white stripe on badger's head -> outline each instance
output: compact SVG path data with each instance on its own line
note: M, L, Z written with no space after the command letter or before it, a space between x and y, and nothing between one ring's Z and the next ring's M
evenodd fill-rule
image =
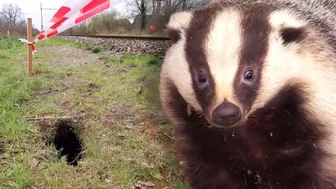
M305 78L304 74L312 71L308 69L313 58L304 55L302 42L298 43L294 40L299 40L304 37L306 24L298 19L290 11L286 10L273 11L268 17L271 32L267 40L269 41L268 52L264 63L261 83L257 97L252 107L252 111L264 107L266 103L274 97L283 87L292 83L294 85L304 81L309 81L310 78ZM284 45L284 40L282 34L285 31L289 31L293 38L294 41Z
M336 91L332 86L334 85L332 81L335 76L325 73L331 73L336 67L330 66L334 60L335 54L328 44L327 38L322 34L312 25L300 19L300 17L288 9L281 9L283 10L274 11L268 16L271 32L268 38L269 44L268 51L263 68L262 79L257 98L253 104L252 111L264 107L284 86L304 86L303 88L308 95L301 94L307 98L306 108L307 112L315 112L309 116L318 115L324 115L323 117L327 123L334 122L336 125L336 119L332 118L328 118L326 112L330 112L336 104L336 98L331 98L330 89L334 95ZM321 99L328 99L327 103ZM314 106L314 110L310 111Z
M165 27L165 31L170 39L175 43L175 42L179 41L184 34L185 30L187 29L192 18L192 12L186 11L184 12L179 12L172 14L169 20L169 21Z
M218 15L216 17L211 25L209 34L204 45L206 56L206 60L208 64L209 68L210 74L215 84L215 97L213 100L213 102L208 109L209 112L212 112L218 105L222 103L224 99L237 105L240 104L236 97L234 93L234 80L239 64L239 56L242 40L241 25L240 27L241 16L239 11L229 8Z
M281 9L283 10L274 11L268 16L269 24L272 29L268 38L269 43L268 52L264 64L261 84L259 88L258 95L252 107L251 112L264 107L277 95L285 88L298 88L300 92L300 97L304 102L298 107L311 120L317 121L313 128L306 128L305 122L301 125L304 130L315 129L323 133L323 137L318 138L314 144L318 149L322 149L329 154L335 157L336 151L336 119L335 115L336 99L336 89L335 85L336 77L336 54L329 36L325 33L321 32L320 26L308 22L301 19L303 15L298 15L288 9ZM336 172L335 168L336 163L334 158L321 158L319 161L323 171L319 171L320 177L331 181L335 178ZM295 107L296 103L290 104ZM282 99L278 97L279 102Z
M187 29L192 18L192 12L187 12L187 11L185 12L179 12L172 14L168 23L166 26L166 28L180 32L182 32L186 29Z
M172 15L166 27L166 32L170 38L173 42L172 46L167 50L164 61L162 66L161 77L161 94L163 95L162 100L166 101L169 98L173 98L175 97L164 96L167 92L169 83L173 83L181 95L189 105L193 107L194 110L201 112L202 109L197 100L192 86L192 81L191 76L189 70L189 65L186 59L185 51L184 46L186 39L185 32L188 27L193 16L193 12L179 12Z

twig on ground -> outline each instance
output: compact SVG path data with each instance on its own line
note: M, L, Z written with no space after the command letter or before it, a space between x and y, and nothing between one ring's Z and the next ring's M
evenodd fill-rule
M81 117L69 116L62 116L58 117L50 116L39 117L35 116L36 117L28 117L24 119L27 121L38 121L53 120L64 120L73 119L77 118L77 119Z
M175 139L171 136L170 136L167 134L163 132L161 132L161 133L170 139L174 142L175 142Z

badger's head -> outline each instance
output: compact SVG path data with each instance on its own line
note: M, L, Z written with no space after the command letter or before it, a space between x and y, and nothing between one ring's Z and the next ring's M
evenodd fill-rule
M172 16L167 26L168 34L175 44L167 51L162 70L162 78L168 78L178 90L181 95L193 110L202 114L210 124L216 127L231 127L238 126L247 121L250 116L258 109L262 108L281 91L288 86L306 86L305 90L316 87L313 80L318 79L321 72L320 59L325 61L328 50L328 46L323 47L319 44L327 44L321 33L310 24L289 9L279 9L269 5L255 3L235 5L211 3L211 5L194 11L177 13Z

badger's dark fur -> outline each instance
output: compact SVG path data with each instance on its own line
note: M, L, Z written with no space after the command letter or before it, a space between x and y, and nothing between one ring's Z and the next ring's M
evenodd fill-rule
M319 189L336 188L336 87L332 87L336 82L336 62L335 29L330 20L322 20L336 14L335 3L331 1L287 1L283 0L269 1L230 1L218 0L203 8L190 12L174 14L167 27L170 35L174 37L174 44L167 52L161 74L160 92L163 109L168 118L176 125L176 140L179 158L185 170L189 186L194 189L241 189L245 188L280 189ZM236 105L241 111L236 125L228 122L214 121L214 114L216 107L229 102ZM244 81L247 67L254 74L252 81ZM236 30L238 33L228 33ZM318 14L316 10L323 10ZM336 20L335 16L331 20Z

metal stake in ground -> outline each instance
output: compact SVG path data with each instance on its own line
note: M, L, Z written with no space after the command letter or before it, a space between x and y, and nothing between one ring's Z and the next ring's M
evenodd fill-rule
M27 41L28 39L27 51L28 57L27 55L28 61L28 73L31 74L32 74L32 57L33 59L32 54L32 45L29 44L33 42L32 39L32 18L27 18Z

